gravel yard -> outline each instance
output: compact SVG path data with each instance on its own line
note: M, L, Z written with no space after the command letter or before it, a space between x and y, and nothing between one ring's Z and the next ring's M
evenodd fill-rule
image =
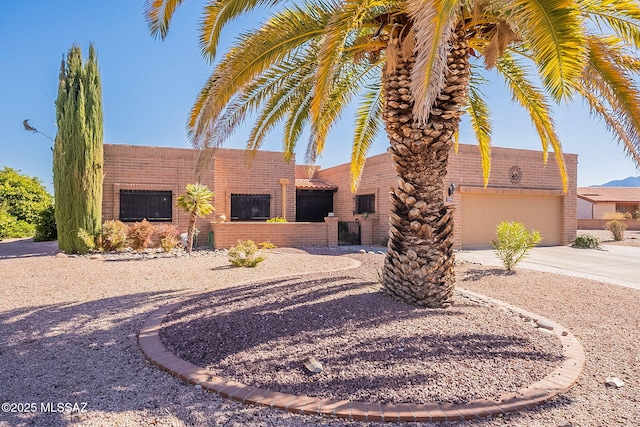
M271 287L276 277L311 272L311 285L315 291L326 290L324 297L365 299L377 296L371 276L384 257L374 254L333 256L311 255L299 250L279 249L269 252L267 260L254 269L231 269L225 256L213 254L183 258L125 259L57 258L46 244L19 241L0 242L1 298L0 310L0 402L15 403L14 408L29 413L0 412L0 426L136 426L143 425L166 426L210 425L241 426L362 426L375 424L291 414L256 406L246 406L194 388L155 368L144 359L137 344L137 333L147 317L160 306L199 290L233 297L232 289L247 293L255 288L240 285L258 280ZM463 265L458 268L458 286L497 298L558 322L572 330L585 347L588 363L580 380L570 391L536 409L489 420L456 423L448 425L515 426L559 426L640 425L640 352L640 314L638 308L638 291L581 279L523 270L511 275L477 265ZM509 369L495 360L529 363L526 374L535 377L544 366L521 357L510 360L486 347L485 354L445 340L430 356L429 363L441 363L442 380L452 388L445 393L438 389L438 379L429 380L424 399L461 400L478 397L469 393L496 393L495 378L504 379L503 386L510 387ZM521 334L514 344L526 342L529 331L510 324L511 319L461 300L457 305L435 317L469 319L469 327L456 333L478 336L482 330L488 335ZM277 307L277 292L266 292L252 306ZM553 343L531 339L536 351L547 354L553 364ZM343 357L344 370L370 366L364 358L356 361ZM607 376L617 376L626 382L619 390L603 385ZM388 322L383 312L373 312L380 323L393 324L402 332L406 322ZM495 364L495 376L489 381L481 361ZM290 297L301 291L296 278L282 284L290 287ZM335 355L344 350L339 340L325 340L324 347L335 345ZM79 404L77 408L53 413L59 403ZM351 278L328 285L322 280L333 277ZM459 357L449 357L440 353L445 345ZM391 351L403 348L385 339ZM398 380L398 390L410 393ZM358 260L364 268L344 270L356 266ZM287 306L287 301L280 301L280 311ZM230 354L238 350L232 346L225 351ZM415 309L405 308L408 318ZM328 387L326 393L336 393L335 389ZM456 332L443 330L446 337Z

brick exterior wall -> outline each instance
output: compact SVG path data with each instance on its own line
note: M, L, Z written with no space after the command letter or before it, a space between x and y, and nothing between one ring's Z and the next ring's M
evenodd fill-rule
M270 194L270 217L284 217L289 221L295 221L295 170L294 163L286 163L281 152L258 151L253 158L243 150L231 149L216 149L214 154L215 164L215 171L216 215L226 214L227 220L231 220L231 194ZM285 196L286 211L283 213L283 187Z
M329 222L314 224L270 224L246 222L238 223L230 222L231 212L230 202L231 194L270 194L270 217L283 216L290 222L295 221L296 204L295 177L308 177L303 167L284 162L282 153L258 151L252 159L243 150L229 149L215 149L213 160L200 175L200 181L214 191L216 213L197 222L202 237L212 229L213 220L217 247L229 247L239 239L250 238L255 241L270 241L279 246L301 246L307 244L326 244L333 247L337 241L337 221L362 220L362 244L380 244L388 235L389 192L396 186L396 173L387 153L368 158L364 169L360 185L355 194L350 191L349 164L325 169L315 168L315 177L336 184L339 188L334 197L334 217ZM577 155L565 154L565 161L569 178L568 191L563 193L559 172L552 152L546 165L543 164L542 153L537 151L496 148L492 149L492 167L488 188L484 189L478 146L461 144L457 153L451 152L445 186L455 183L457 188L453 196L446 201L455 208L455 247L460 248L462 228L461 213L462 199L466 193L544 196L560 197L562 201L562 242L571 242L576 234L576 191ZM171 190L174 206L176 197L183 193L186 185L199 180L195 173L199 152L191 149L106 144L104 148L105 170L103 201L103 219L117 219L119 215L119 189ZM356 214L356 195L375 195L375 211L366 217ZM187 214L173 207L173 222L181 232L186 231L188 219ZM509 172L516 165L522 173L521 182L512 182ZM226 223L219 223L222 213L227 217ZM205 244L206 238L200 237L200 243Z
M484 189L481 163L478 146L460 144L457 153L451 152L449 158L448 172L445 182L446 189L453 182L457 188L452 198L448 199L449 204L456 208L455 219L454 244L455 248L461 248L462 225L461 216L462 193L477 192L487 194L506 194L540 196L556 196L562 198L562 242L567 243L574 239L576 231L576 196L577 174L577 155L569 154L564 155L568 176L568 189L566 193L562 191L562 183L555 158L551 153L545 167L541 151L500 148L492 148L492 165L488 187ZM388 194L396 185L396 174L389 156L387 153L368 158L364 169L360 186L354 195L349 189L349 165L342 165L318 171L317 177L337 184L339 188L334 200L335 216L343 220L360 220L363 215L355 215L355 195L375 194L376 204L376 212L368 217L373 220L372 229L372 241L377 244L388 236L388 214L390 207ZM509 173L512 166L517 166L522 173L521 181L517 183L512 182Z

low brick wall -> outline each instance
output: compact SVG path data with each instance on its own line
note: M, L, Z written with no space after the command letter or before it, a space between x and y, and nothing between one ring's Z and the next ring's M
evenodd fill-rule
M214 234L214 245L216 249L228 248L236 244L240 240L252 240L257 243L268 242L280 247L325 246L337 246L337 218L328 218L323 222L297 222L277 223L255 222L238 222L210 223Z
M599 230L604 229L606 223L612 220L609 219L577 219L577 228L580 230ZM627 225L627 230L640 230L640 221L633 219L627 219L623 220L617 220Z

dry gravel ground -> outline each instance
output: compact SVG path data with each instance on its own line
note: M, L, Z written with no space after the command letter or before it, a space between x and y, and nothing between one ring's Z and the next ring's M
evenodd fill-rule
M382 425L291 414L256 406L246 406L194 388L166 374L145 361L137 345L137 334L146 317L160 306L196 291L220 292L232 298L231 286L257 280L273 284L275 276L313 271L313 288L332 298L337 286L354 299L368 298L374 292L357 280L333 281L332 287L317 280L323 277L349 277L359 270L347 270L334 274L325 272L353 266L355 257L365 263L362 281L371 283L371 273L382 260L382 255L328 256L310 255L298 250L278 250L270 252L267 260L255 269L230 269L225 256L123 260L79 258L55 258L46 247L18 241L28 249L15 250L16 242L0 242L0 358L0 402L14 402L14 409L37 409L31 413L0 413L0 426L148 426L219 426L349 426ZM458 268L458 286L497 298L552 319L571 329L587 351L587 368L574 388L554 400L532 410L493 419L447 424L465 426L579 426L640 425L640 332L639 291L581 279L523 270L511 275L477 265L465 265ZM459 334L505 335L504 326L512 333L522 325L508 325L511 320L464 301L439 315L451 320L467 309L484 313ZM434 359L433 363L445 363L449 372L460 372L461 387L492 387L484 377L471 386L470 364L485 360L480 351L470 352L460 341L446 349L465 356ZM86 412L42 412L57 407L56 403L86 403ZM622 378L627 384L618 390L604 386L605 377L612 375ZM496 363L496 377L503 375L508 383L511 379L504 365ZM451 390L449 399L464 399L459 391ZM270 293L265 291L262 305L279 303L269 302ZM239 291L252 293L255 288L239 286ZM377 314L380 323L394 324L388 320ZM362 364L346 364L355 372ZM327 340L325 345L340 345L340 341ZM444 379L455 383L456 375ZM511 360L500 354L497 360ZM406 308L407 316L416 309ZM488 357L494 349L485 348ZM400 332L404 323L396 323ZM391 350L400 348L389 343Z

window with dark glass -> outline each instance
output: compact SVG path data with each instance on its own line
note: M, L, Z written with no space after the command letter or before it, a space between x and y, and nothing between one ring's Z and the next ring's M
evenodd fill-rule
M375 194L367 194L365 195L360 195L356 196L356 214L369 214L375 212Z
M172 191L130 190L120 190L120 213L119 217L121 221L130 222L140 221L144 219L151 222L156 221L172 221Z
M264 221L270 218L270 195L258 194L231 194L231 221Z

